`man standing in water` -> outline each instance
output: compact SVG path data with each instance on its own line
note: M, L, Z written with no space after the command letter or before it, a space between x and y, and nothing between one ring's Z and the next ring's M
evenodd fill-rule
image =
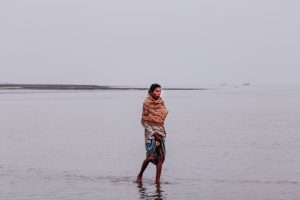
M166 149L165 148L165 142L166 132L164 126L164 122L168 113L168 111L165 106L164 102L160 96L161 94L161 86L158 84L152 84L148 92L148 96L144 102L143 105L142 117L141 121L143 126L145 130L145 138L146 158L143 163L140 171L137 177L137 182L141 182L142 180L143 173L147 167L150 161L151 162L156 165L156 179L155 183L158 184L160 183L160 179L163 162L164 162Z

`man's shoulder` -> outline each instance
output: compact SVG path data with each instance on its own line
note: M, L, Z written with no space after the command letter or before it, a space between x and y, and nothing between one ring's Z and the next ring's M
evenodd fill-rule
M144 104L149 104L151 101L152 100L148 97L144 100L143 104L146 105Z

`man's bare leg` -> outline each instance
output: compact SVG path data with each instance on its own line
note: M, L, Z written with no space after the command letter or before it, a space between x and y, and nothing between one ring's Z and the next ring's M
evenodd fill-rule
M164 163L164 158L161 146L159 146L157 150L158 152L157 151L158 155L158 159L156 167L156 179L155 183L158 184L160 184L160 178L162 169L163 161Z
M143 162L140 172L137 177L137 180L135 181L140 182L142 181L142 177L144 172L148 165L151 160L153 160L153 157L150 153L145 160Z

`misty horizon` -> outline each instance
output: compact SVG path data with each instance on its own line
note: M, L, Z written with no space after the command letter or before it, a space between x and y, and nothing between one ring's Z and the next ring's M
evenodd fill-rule
M2 1L0 8L0 22L2 26L0 42L0 51L1 55L0 64L0 83L35 84L85 84L138 86L147 87L152 83L156 82L168 87L198 87L223 84L236 85L248 82L254 85L300 85L299 73L300 37L300 14L298 10L300 3L296 1L265 0L261 1L238 0L220 1L150 1L142 2L137 0L108 2L91 0L87 1L74 1L70 2L65 0L40 1L34 0L22 1Z

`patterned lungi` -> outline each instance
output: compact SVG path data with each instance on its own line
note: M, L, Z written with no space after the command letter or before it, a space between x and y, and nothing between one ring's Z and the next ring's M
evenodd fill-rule
M156 165L157 164L158 156L157 148L160 146L162 150L163 156L165 159L166 153L165 142L166 132L163 126L157 126L146 124L147 123L142 123L142 124L145 129L145 141L146 155L152 154L154 159L151 162ZM162 139L160 141L156 141L154 135L154 133L156 133L160 135Z

